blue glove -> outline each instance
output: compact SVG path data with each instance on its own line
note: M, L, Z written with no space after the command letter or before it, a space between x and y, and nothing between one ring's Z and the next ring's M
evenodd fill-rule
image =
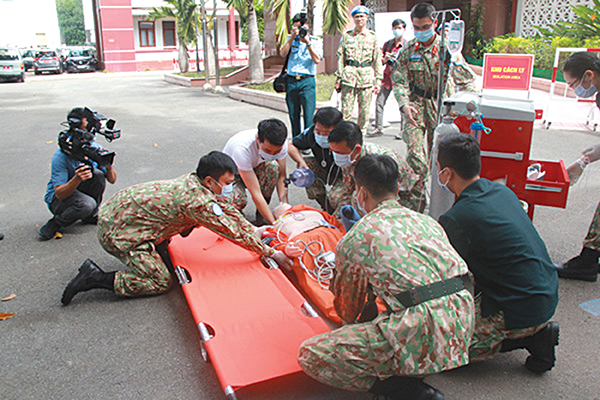
M354 224L360 219L360 215L357 212L354 207L350 205L346 205L341 208L340 212L342 223L347 233L351 229Z

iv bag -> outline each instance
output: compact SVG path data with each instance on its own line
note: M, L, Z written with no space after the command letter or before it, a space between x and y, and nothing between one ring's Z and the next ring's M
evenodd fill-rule
M465 26L464 21L460 20L453 20L449 22L448 39L448 49L451 54L454 55L461 53L463 47L464 41L464 34Z

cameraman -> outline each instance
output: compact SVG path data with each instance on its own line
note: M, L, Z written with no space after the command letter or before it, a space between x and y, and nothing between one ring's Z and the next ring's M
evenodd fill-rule
M381 89L377 96L376 103L376 107L375 130L365 136L370 137L383 136L383 122L384 108L389 95L392 91L392 84L391 77L392 69L396 62L399 53L405 42L403 37L406 29L406 23L401 19L397 19L392 22L393 38L384 43L382 50L383 60L385 67L381 84Z
M288 81L287 79L286 99L292 130L292 136L294 137L300 134L302 130L311 126L313 116L316 106L316 65L322 60L322 45L318 38L311 38L308 32L306 13L300 12L293 17L292 31L287 41L281 49L280 55L285 58L291 50L287 66ZM301 130L300 117L302 107L304 125Z
M52 156L51 171L51 176L47 186L45 201L54 216L42 227L38 231L41 240L48 240L53 238L60 228L68 226L80 219L84 224L96 224L98 208L101 203L107 180L112 184L116 183L117 175L113 165L99 168L96 162L88 160L92 164L93 168L75 159L60 148ZM79 129L89 133L88 120L84 115L84 108L77 107L71 110L67 116L67 120L80 120ZM68 133L75 135L79 134L71 126ZM98 144L92 141L91 146L100 148Z

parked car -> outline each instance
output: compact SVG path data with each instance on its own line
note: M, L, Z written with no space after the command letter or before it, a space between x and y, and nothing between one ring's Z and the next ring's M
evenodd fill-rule
M59 54L56 50L37 50L34 61L34 71L36 75L38 75L43 72L51 72L59 74L63 73L62 65Z
M24 65L25 71L27 71L34 68L34 61L36 49L25 49L23 50L22 51L22 58Z
M75 72L93 71L97 70L98 64L97 60L92 50L88 48L82 47L76 48L70 48L64 62L64 68L68 73Z
M4 80L13 79L24 83L25 74L24 65L19 50L16 48L0 47L0 78Z

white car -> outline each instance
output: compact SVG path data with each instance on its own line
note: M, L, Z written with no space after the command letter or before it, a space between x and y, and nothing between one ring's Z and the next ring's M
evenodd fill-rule
M15 48L0 47L0 79L7 80L11 80L13 79L24 83L25 74L24 65L19 50Z

